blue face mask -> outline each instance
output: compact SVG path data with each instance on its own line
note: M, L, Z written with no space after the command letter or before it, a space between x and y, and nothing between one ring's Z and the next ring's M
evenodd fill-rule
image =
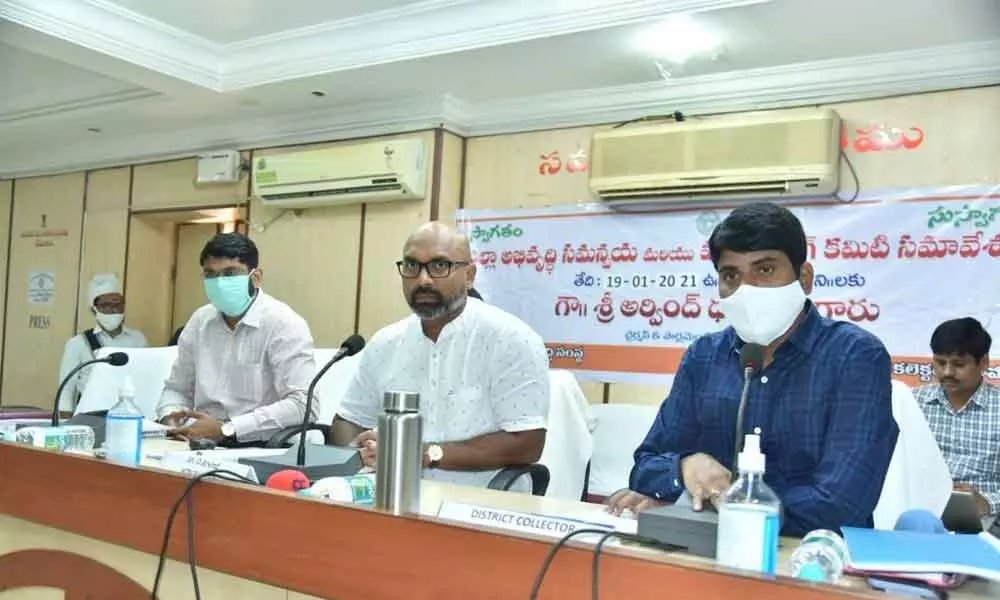
M230 317L239 317L247 311L253 299L250 293L250 275L235 275L216 277L203 280L204 288L208 300L224 315Z

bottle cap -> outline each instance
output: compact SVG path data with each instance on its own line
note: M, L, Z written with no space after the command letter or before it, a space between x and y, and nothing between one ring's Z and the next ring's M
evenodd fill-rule
M385 391L383 398L383 402L382 406L385 411L398 413L411 412L419 412L419 403L420 397L418 393L401 391Z
M738 456L738 467L739 471L744 472L764 473L766 464L765 456L760 449L760 427L754 429L754 433L746 435L743 449Z
M126 396L134 398L135 394L135 390L131 379L127 374L123 379L120 388L120 396Z

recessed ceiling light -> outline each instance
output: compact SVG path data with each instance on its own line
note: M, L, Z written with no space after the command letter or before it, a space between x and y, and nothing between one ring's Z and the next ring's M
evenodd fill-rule
M638 46L645 52L655 57L679 65L696 56L714 55L721 45L721 37L718 33L687 14L674 15L643 30L638 36Z
M91 127L87 128L87 131L93 133L100 133L103 131L99 128L94 127Z
M315 90L309 93L314 96L317 97L322 97L326 96L326 93L320 90Z

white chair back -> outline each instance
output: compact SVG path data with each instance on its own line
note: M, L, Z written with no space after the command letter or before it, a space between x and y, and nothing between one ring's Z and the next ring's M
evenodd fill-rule
M315 392L318 403L318 423L330 425L335 414L359 365L362 352L340 360L327 371L317 384ZM330 360L339 349L323 348L318 348L313 351L317 372Z
M580 500L584 488L587 463L590 459L594 444L587 418L588 403L574 374L564 370L549 370L550 401L545 445L539 462L550 470L550 481L545 497L576 501Z
M79 403L74 414L109 410L117 401L122 384L126 375L130 378L136 394L135 400L138 407L146 418L155 420L155 409L162 393L164 382L169 375L177 354L177 348L172 346L149 348L120 348L102 347L96 351L97 358L103 358L113 352L123 352L129 355L129 361L125 366L117 367L102 363L86 367L91 369Z
M634 463L633 453L645 437L650 429L658 411L658 406L619 404L590 405L590 417L595 423L593 434L593 448L587 494L606 497L620 489L628 486L628 478Z
M892 385L892 408L894 418L899 428L899 434L874 515L874 524L876 529L893 529L900 514L908 510L924 509L940 517L950 497L953 484L949 469L911 389L904 383L893 380Z

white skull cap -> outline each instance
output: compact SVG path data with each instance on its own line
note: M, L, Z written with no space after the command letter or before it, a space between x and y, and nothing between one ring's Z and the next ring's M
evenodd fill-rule
M97 274L90 280L88 291L88 296L90 301L90 305L93 306L97 298L102 295L112 293L121 293L121 291L117 277L113 274Z

